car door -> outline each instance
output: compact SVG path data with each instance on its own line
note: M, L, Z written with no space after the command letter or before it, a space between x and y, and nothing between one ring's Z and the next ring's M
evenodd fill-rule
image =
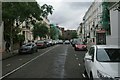
M94 62L94 47L91 47L85 57L85 67L88 74L89 77L90 72Z
M35 46L36 45L32 44L32 49L34 53L35 51Z

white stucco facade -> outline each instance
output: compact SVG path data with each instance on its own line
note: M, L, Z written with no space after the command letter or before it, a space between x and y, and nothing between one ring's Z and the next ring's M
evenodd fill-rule
M107 43L109 45L118 45L119 44L120 46L119 40L120 40L119 36L120 30L119 32L120 27L119 29L120 25L120 21L119 23L120 19L120 12L117 10L115 10L117 5L119 4L116 4L115 6L110 9L110 21L111 31L111 35L106 37Z
M81 28L80 24L79 27L77 29L77 34L79 38L81 37L80 32Z
M28 40L33 40L33 36L32 32L33 26L31 23L28 23L26 27L26 21L24 21L21 25L19 25L20 30L21 28L21 32L18 34L21 34L25 36L25 42L28 42ZM14 25L15 27L16 25L16 20ZM27 28L27 26L28 26L28 27Z
M0 53L2 53L4 49L3 38L3 30L4 28L3 21L0 25Z
M99 0L95 0L89 8L85 15L83 19L84 19L85 33L85 34L87 38L88 43L89 43L93 42L93 38L95 42L93 43L96 43L96 30L100 29L101 27L102 29L102 26L100 22L101 22L102 18L102 11L103 13L102 6L103 8L102 3L104 0L102 0L98 2L97 1ZM113 3L112 4L110 8L109 6L110 10L109 8L110 14L110 26L111 32L110 30L111 34L110 35L106 35L106 44L109 45L117 45L119 44L120 46L120 39L119 35L120 33L119 28L120 24L119 20L120 22L120 12L118 10L114 10L119 6L120 6L120 2L118 3L119 2L115 2Z
M85 37L89 37L87 39L88 42L91 41L94 43L96 43L96 29L99 29L101 27L100 20L101 22L102 8L102 0L97 1L99 0L95 0L91 5L83 18L84 19L85 33Z
M79 27L77 28L77 32L78 38L82 40L83 42L84 40L84 30L85 32L84 28L83 23L80 23Z

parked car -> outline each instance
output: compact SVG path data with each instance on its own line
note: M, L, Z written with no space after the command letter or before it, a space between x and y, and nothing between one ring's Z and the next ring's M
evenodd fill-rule
M36 44L38 49L45 48L47 47L47 43L44 41L37 41Z
M49 43L50 42L46 40L46 41L43 42L45 43L47 47L50 47L52 45Z
M83 42L76 42L75 47L74 45L74 49L75 51L80 50L87 50L87 45L82 43Z
M32 53L37 52L37 47L35 43L27 43L23 45L22 45L18 51L19 51L19 54L28 53Z
M71 40L71 43L74 48L76 43L77 43L77 39L73 40Z
M119 67L120 63L120 47L116 45L117 46L110 45L112 46L108 45L94 45L92 46L91 46L89 50L85 55L84 60L85 70L85 74L89 75L88 76L88 78L93 79L99 78L101 80L120 80L120 68L119 70L120 66Z
M52 39L48 39L44 41L46 42L48 46L53 46L53 40Z
M55 40L52 41L54 46L55 45L57 44L57 41Z
M69 40L65 40L64 43L65 44L70 44L70 41Z
M58 40L58 44L63 44L63 40Z

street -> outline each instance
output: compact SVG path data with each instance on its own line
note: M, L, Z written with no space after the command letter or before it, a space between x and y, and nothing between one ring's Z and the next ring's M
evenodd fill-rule
M1 13L0 32L0 53L2 57L0 57L0 61L1 67L0 74L1 72L0 80L19 79L25 80L28 79L63 79L80 79L78 80L86 79L95 80L93 79L107 80L105 79L116 80L120 80L120 68L119 70L120 62L120 42L119 31L120 25L119 21L120 11L120 0L115 1L103 0L89 0L85 1L83 0L73 1L55 0L57 1L51 0L47 2L44 0L35 0L21 1L23 0L18 1L14 0L9 2L4 0L0 2Z
M43 49L39 49L39 51L37 53L31 54L18 55L7 59L2 61L2 75L3 77L1 78L83 78L84 76L84 70L83 59L85 51L75 51L73 47L69 44L59 44L57 45Z

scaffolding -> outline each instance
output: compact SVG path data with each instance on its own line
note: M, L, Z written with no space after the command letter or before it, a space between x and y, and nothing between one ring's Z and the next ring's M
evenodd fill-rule
M102 16L101 23L102 27L105 31L106 29L106 34L109 35L111 34L110 25L110 14L109 9L111 2L103 2L102 5L102 14L101 18Z

